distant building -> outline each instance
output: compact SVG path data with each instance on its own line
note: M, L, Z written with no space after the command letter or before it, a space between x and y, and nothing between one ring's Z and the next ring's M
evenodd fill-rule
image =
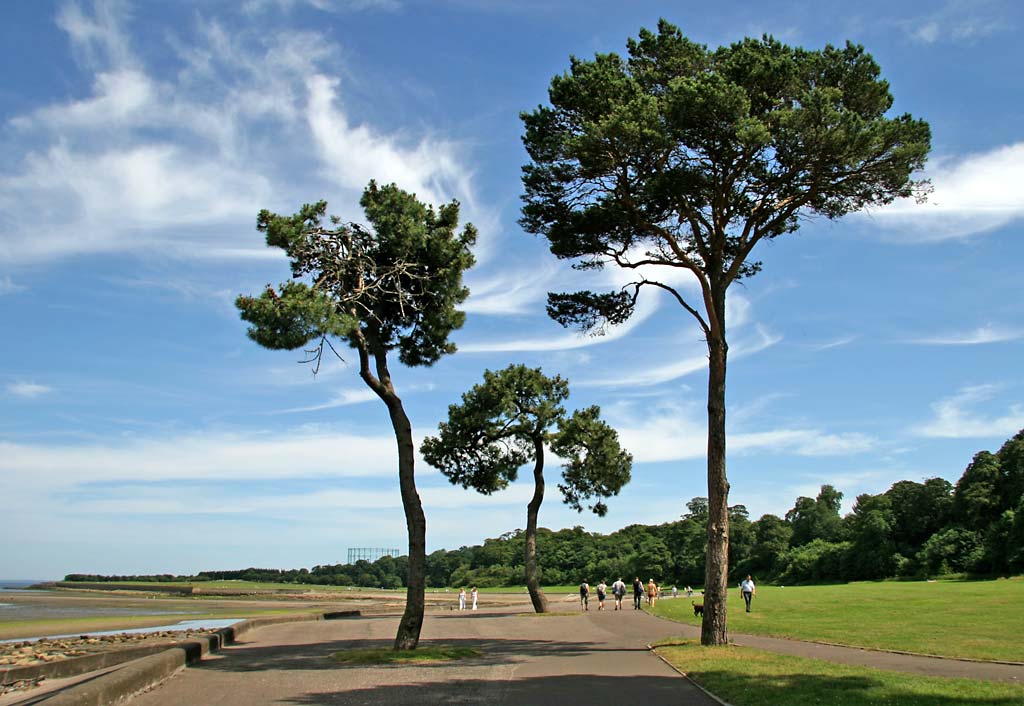
M399 557L401 553L400 549L394 548L348 548L348 555L347 564L353 564L360 560L365 560L372 563L384 556Z

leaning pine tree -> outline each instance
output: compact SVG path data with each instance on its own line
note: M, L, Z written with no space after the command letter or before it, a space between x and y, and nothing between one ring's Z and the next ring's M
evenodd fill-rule
M400 362L408 366L428 366L456 349L447 337L464 322L464 313L455 308L469 296L461 275L475 262L469 248L476 240L476 229L469 223L457 234L459 204L454 201L435 210L393 185L380 187L372 180L360 199L370 229L332 217L329 226L323 223L327 205L323 201L306 206L290 217L261 210L257 224L269 246L282 248L290 259L293 279L274 289L270 286L258 297L240 296L235 300L243 319L251 324L247 335L261 345L273 349L296 349L313 344L310 361L319 367L325 348L334 350L331 338L342 340L357 351L360 378L386 404L397 443L399 480L408 531L409 557L406 606L394 644L395 650L416 649L424 616L426 522L414 478L415 452L411 424L393 384L387 356L396 350Z
M549 294L547 313L562 324L596 332L629 319L642 287L660 288L698 321L709 350L707 475L709 509L703 644L725 644L728 540L728 484L726 474L726 291L732 283L758 273L761 264L750 256L757 243L796 231L803 216L817 214L833 219L864 208L923 193L927 185L909 179L923 165L930 148L930 126L907 115L885 117L894 102L874 60L858 45L812 51L787 46L769 37L746 40L712 51L685 38L676 27L662 20L656 33L645 30L628 44L629 58L603 53L590 60L572 58L570 71L551 80L550 105L522 115L525 126L524 143L532 162L524 167L523 228L547 238L552 253L584 269L613 265L635 273L632 283L616 291ZM661 268L689 271L700 286L699 300L691 301L669 283L678 278L651 275Z
M547 612L547 600L540 586L536 544L539 511L545 494L545 445L565 462L559 487L565 503L580 512L591 498L598 499L588 508L601 517L607 513L607 506L600 500L617 494L630 478L632 456L619 445L617 432L601 419L599 407L592 406L569 415L561 405L569 395L568 383L559 376L547 377L539 370L520 365L512 365L500 371L484 372L484 381L463 394L461 404L449 406L448 420L440 424L438 436L426 438L420 448L425 461L436 467L452 482L488 495L515 481L521 466L533 462L534 493L527 506L527 522L524 537L524 564L525 580L535 611L541 613Z

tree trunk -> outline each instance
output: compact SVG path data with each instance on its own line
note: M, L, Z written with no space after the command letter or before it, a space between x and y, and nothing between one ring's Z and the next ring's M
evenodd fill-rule
M525 534L525 551L524 562L526 583L534 609L536 613L547 613L547 600L539 584L536 544L538 519L539 510L543 500L545 485L543 474L544 460L543 440L539 439L534 439L536 461L534 471L535 488L533 496L527 507L527 522Z
M398 396L391 395L387 401L398 448L399 460L399 479L408 532L409 558L406 605L394 643L394 650L412 650L417 647L424 617L425 605L425 573L426 563L425 542L426 520L415 484L414 471L414 448L411 425Z
M702 645L725 645L728 641L726 614L726 603L728 583L728 550L729 546L728 483L726 473L726 406L725 402L726 390L727 345L725 337L724 287L715 298L717 321L708 338L709 358L707 476L708 484L708 513L707 536L708 542L705 570L705 591L701 638Z
M381 347L373 330L359 334L357 348L360 359L360 375L368 387L376 393L387 406L397 444L400 489L407 526L409 549L406 607L398 628L394 644L394 650L412 650L417 648L425 611L425 583L426 563L425 542L426 522L414 477L415 449L413 442L411 423L393 386L387 362L387 351ZM370 370L371 354L375 364L376 378Z

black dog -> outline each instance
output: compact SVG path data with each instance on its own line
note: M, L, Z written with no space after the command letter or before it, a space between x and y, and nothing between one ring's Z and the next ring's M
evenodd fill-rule
M698 604L691 602L695 616L702 616L704 609L704 604Z

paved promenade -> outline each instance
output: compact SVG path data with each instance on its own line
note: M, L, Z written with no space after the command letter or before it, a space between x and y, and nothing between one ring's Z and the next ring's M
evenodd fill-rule
M397 617L369 617L322 622L269 626L246 634L241 641L187 669L131 701L132 706L179 706L183 704L217 704L221 706L302 705L373 705L486 704L490 706L621 706L626 703L714 706L715 702L645 649L648 642L679 633L678 626L633 610L591 610L585 614L543 617L487 611L428 614L421 639L475 647L485 652L482 658L424 666L355 667L333 664L327 656L341 649L390 645L397 627Z

